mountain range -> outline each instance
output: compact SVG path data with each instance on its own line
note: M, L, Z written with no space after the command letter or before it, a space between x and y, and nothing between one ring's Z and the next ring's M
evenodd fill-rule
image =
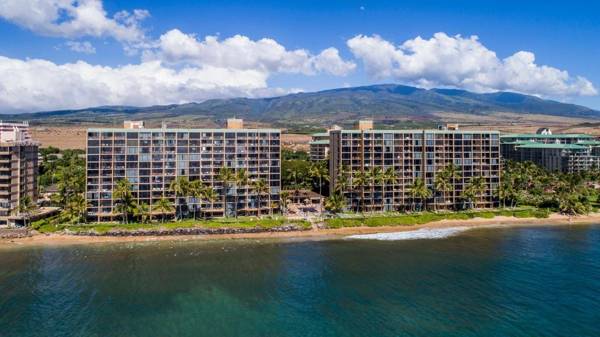
M447 119L444 115L479 116L489 116L500 113L515 113L521 115L543 115L592 119L600 117L600 112L583 106L542 99L538 97L510 92L478 93L454 89L425 89L407 86L390 84L335 89L309 93L300 93L268 98L247 98L213 99L198 103L177 104L145 107L109 106L72 110L66 110L7 115L3 119L28 120L33 124L59 125L88 124L116 124L126 120L145 120L154 125L166 120L170 123L199 126L212 126L221 124L222 120L229 117L237 117L258 125L269 125L296 128L322 126L334 123L345 125L362 118L370 118L390 124L400 121L414 123L431 123Z

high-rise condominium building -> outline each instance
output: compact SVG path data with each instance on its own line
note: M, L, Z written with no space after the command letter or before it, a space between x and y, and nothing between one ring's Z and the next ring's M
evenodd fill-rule
M585 134L553 134L549 129L541 128L534 134L507 134L501 136L501 152L503 159L515 161L530 161L550 171L567 172L576 172L588 170L592 168L600 166L600 142L596 137Z
M20 205L27 196L33 205L37 200L38 148L38 144L31 140L28 123L22 123L0 122L0 225L7 224L10 216L18 215Z
M341 130L341 127L336 125L324 132L311 134L311 140L309 143L309 152L310 160L314 161L327 160L329 157L329 132L333 130Z
M200 211L211 216L221 216L235 212L242 215L266 214L274 208L279 200L280 186L280 129L245 129L241 120L229 120L227 129L189 129L143 128L141 123L128 122L134 128L126 129L87 129L87 186L86 197L89 205L88 214L91 219L98 221L109 221L118 217L119 213L115 207L114 189L119 180L126 179L131 183L136 202L153 205L162 198L167 198L174 202L174 194L169 188L172 181L178 177L186 177L191 181L200 180L205 184L214 188L219 195L214 202L202 201ZM224 167L229 168L234 172L246 169L249 180L244 184L220 181L219 172ZM252 187L252 181L264 179L268 187L268 193L257 193Z
M475 200L468 201L475 207L488 208L498 206L496 194L500 179L500 156L499 133L494 131L460 131L456 126L443 128L439 130L372 130L372 123L362 123L357 130L338 130L330 132L330 176L331 190L341 189L347 200L348 208L368 210L382 210L387 211L409 209L417 203L425 207L438 209L461 208L467 205L463 192L475 177L483 177L483 188ZM450 188L446 190L437 189L435 185L436 176L447 166L452 164L460 171L460 176L449 180ZM422 179L432 193L431 197L426 200L419 200L410 193L411 187L417 179ZM371 176L375 167L381 172L394 170L393 178L375 179ZM347 183L341 184L342 179Z

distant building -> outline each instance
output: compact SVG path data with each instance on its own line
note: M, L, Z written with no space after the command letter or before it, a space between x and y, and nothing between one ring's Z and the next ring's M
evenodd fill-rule
M360 123L359 128L352 130L336 130L330 132L330 190L336 190L341 171L346 171L349 184L341 190L347 200L348 207L354 209L385 211L409 209L415 202L410 193L410 187L417 179L423 179L426 185L433 192L432 197L424 202L427 207L439 209L460 208L465 205L462 193L473 177L483 177L485 185L483 195L475 200L473 207L488 208L499 206L496 195L500 179L500 156L499 133L494 131L460 131L454 126L449 129L445 127L438 130L379 130L371 129L372 123ZM451 181L452 189L446 192L436 191L434 185L435 177L443 168L451 164L456 165L461 172L461 178ZM369 173L374 167L384 171L391 168L396 172L396 182L372 182L362 186L353 183L360 173Z
M325 132L319 133L315 133L311 135L312 139L309 143L309 156L311 161L316 161L327 160L329 155L329 132L332 130L341 130L341 127L335 125L329 129Z
M567 172L577 172L591 169L600 165L600 141L593 136L585 134L553 134L552 131L546 128L541 128L534 134L507 134L501 136L501 151L503 159L522 162L525 161L530 161L550 171Z
M5 225L9 223L9 217L19 216L19 207L24 197L29 197L32 203L35 204L38 196L37 189L38 159L38 144L32 141L27 121L23 123L0 122L0 225Z
M228 120L226 129L131 128L127 129L110 128L87 129L87 177L86 198L89 205L88 212L90 218L96 221L109 221L117 218L121 215L115 208L113 190L119 180L126 179L132 184L134 196L137 202L152 205L162 198L167 198L174 202L174 195L169 189L170 182L181 176L187 177L191 181L201 179L204 183L213 187L221 196L213 203L202 203L201 211L215 217L231 214L237 209L239 214L246 215L266 214L275 208L279 201L280 187L280 129L244 129L242 120ZM268 193L259 197L249 186L225 188L223 182L218 179L219 172L224 166L236 171L243 168L249 173L250 181L263 178L269 187Z

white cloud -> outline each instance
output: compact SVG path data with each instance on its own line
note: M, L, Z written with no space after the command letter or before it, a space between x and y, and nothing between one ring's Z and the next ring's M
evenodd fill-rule
M65 44L70 50L75 52L87 54L95 54L96 50L94 46L88 41L82 41L84 42L76 41L67 41Z
M115 67L92 65L82 61L59 65L49 61L37 59L21 60L0 56L0 112L32 111L81 108L102 105L133 105L142 106L200 101L212 98L237 97L252 97L285 94L285 90L267 87L268 73L252 69L242 70L211 66L195 67L187 67L177 70L166 67L159 61L149 61L138 64Z
M461 88L479 92L505 90L543 96L563 97L570 96L588 96L597 94L597 90L590 81L582 77L572 77L566 71L535 63L535 55L530 52L520 51L504 59L499 59L496 54L479 42L475 35L465 39L459 35L450 37L444 33L436 33L433 37L427 40L420 37L405 41L401 46L396 46L376 35L372 36L359 35L347 41L347 45L356 58L362 61L368 74L376 78L391 78L404 82L426 87L444 86Z
M119 41L127 43L137 43L145 39L144 34L139 25L140 21L149 16L149 11L136 9L132 13L125 11L118 12L113 17L109 17L103 7L101 0L1 0L0 5L0 17L38 34L49 36L72 38L87 36L98 37L112 37Z
M159 39L157 48L153 50L147 50L144 54L144 60L160 60L172 64L190 64L206 66L224 67L243 70L253 69L267 72L296 73L310 75L320 72L341 76L348 74L355 69L355 64L350 61L345 61L340 57L337 48L327 48L317 55L313 55L305 49L288 50L276 41L272 39L265 38L255 41L243 35L236 35L220 41L216 36L206 36L203 40L199 40L193 35L184 33L177 29L173 29L162 35Z

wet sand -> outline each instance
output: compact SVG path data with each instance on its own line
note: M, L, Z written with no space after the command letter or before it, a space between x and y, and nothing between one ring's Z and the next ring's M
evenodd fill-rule
M349 227L334 229L317 229L304 231L231 234L197 235L162 236L132 236L128 237L104 236L84 236L61 234L37 234L30 237L14 239L0 239L0 248L28 245L61 245L130 242L173 241L210 240L257 239L296 239L338 238L358 234L366 234L408 231L426 228L433 229L455 227L483 227L498 226L502 227L527 226L539 226L593 224L600 224L600 213L589 215L570 217L564 215L554 214L545 219L507 217L501 216L490 219L477 218L468 220L443 220L420 225L403 226L359 227Z

